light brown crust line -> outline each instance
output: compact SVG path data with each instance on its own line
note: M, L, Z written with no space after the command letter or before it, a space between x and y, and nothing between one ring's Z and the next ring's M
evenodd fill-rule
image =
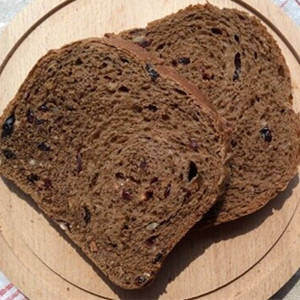
M156 69L160 75L175 82L179 84L186 93L197 101L202 107L205 113L210 114L215 120L217 124L220 131L224 133L224 162L226 162L230 156L231 150L230 144L232 129L226 126L226 120L219 115L213 105L207 100L205 96L198 88L198 87L183 77L174 69L170 67L163 66L163 61L153 54L139 46L129 41L124 40L117 36L112 34L105 34L107 35L100 40L105 44L127 52L132 55L136 56L140 60L146 63L154 64Z

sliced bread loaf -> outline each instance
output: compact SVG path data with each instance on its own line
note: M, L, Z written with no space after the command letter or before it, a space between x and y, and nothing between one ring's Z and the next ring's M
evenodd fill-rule
M156 274L166 256L187 231L212 207L222 190L226 170L228 135L222 120L205 100L199 90L172 70L162 66L144 50L134 44L116 39L103 38L80 41L50 52L39 61L30 73L14 99L6 109L1 119L1 173L30 195L43 211L63 228L70 237L99 268L117 285L130 289L138 288L149 283Z
M286 187L290 179L296 174L300 156L300 127L298 115L293 112L291 105L292 100L290 74L284 59L278 46L272 37L258 20L243 12L233 9L220 9L208 4L192 6L157 21L151 23L144 29L136 29L127 31L120 34L124 39L131 40L150 51L156 53L164 60L164 64L176 68L180 74L194 83L203 91L209 101L214 104L221 115L226 118L231 127L236 128L232 138L233 156L230 167L231 174L227 189L221 200L206 217L209 222L216 224L230 221L253 212L262 207L280 191Z

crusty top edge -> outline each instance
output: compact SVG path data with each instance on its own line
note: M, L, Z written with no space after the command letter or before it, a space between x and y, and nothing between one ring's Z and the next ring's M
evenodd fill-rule
M215 120L218 126L218 129L224 133L224 148L225 146L224 160L227 160L231 153L230 140L231 134L233 130L226 125L226 120L220 115L217 112L213 105L207 100L205 96L198 87L185 78L180 75L175 69L171 67L163 66L163 60L160 59L154 54L137 45L130 41L125 40L113 34L105 34L107 35L100 40L105 44L130 53L135 56L140 60L146 63L150 63L155 65L155 69L160 75L173 81L174 82L178 83L187 94L195 99L202 107L205 112L210 114Z

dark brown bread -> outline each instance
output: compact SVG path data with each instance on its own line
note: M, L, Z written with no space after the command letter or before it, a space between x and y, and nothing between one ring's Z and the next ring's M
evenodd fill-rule
M299 117L293 111L291 105L292 101L290 75L284 59L279 48L274 40L257 19L243 12L233 9L220 9L208 4L192 6L150 24L144 29L135 29L120 33L123 38L131 40L150 51L157 53L164 61L165 65L175 67L179 73L197 85L216 107L219 112L235 130L232 137L233 157L231 164L231 175L227 190L221 200L206 217L208 222L216 224L230 221L253 212L262 207L280 191L286 187L290 179L296 174L299 161L300 133Z
M115 284L128 289L138 288L149 283L156 274L168 253L184 235L212 206L221 192L226 171L228 135L221 119L206 102L199 90L177 74L150 58L148 53L131 43L112 39L90 39L71 44L55 51L51 51L37 63L0 120L2 128L1 143L1 173L30 195L44 212L62 227L70 237L86 254Z

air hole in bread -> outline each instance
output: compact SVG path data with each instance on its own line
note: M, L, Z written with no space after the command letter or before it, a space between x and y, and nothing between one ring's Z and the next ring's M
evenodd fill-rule
M176 109L180 106L176 103L171 103L170 106L170 108L175 109Z
M98 180L100 174L98 173L99 172L95 173L91 179L90 184L89 182L89 186L90 188L96 185L97 184L97 180Z
M150 182L150 184L153 184L159 181L159 178L157 177L153 177Z
M171 62L172 66L176 67L177 65L177 61L174 59L172 59Z
M121 92L128 93L130 91L126 86L122 85L118 90Z
M165 45L165 43L162 43L158 45L155 50L158 51L163 49Z
M129 63L129 60L123 57L120 57L120 60L124 63Z
M110 143L114 143L118 140L118 136L114 136L110 139Z
M91 214L89 208L86 206L84 206L82 207L83 211L83 218L86 224L88 224L90 222L91 218Z
M281 64L278 68L278 75L282 77L285 77L285 71L283 66Z
M163 116L162 114L162 118L165 122L166 121L170 120L170 116L168 114L164 114Z
M214 74L212 74L205 72L202 76L203 80L207 80L207 81L215 79L214 78Z
M108 64L104 62L100 65L100 69L103 69L107 67L108 65ZM104 76L104 78L107 77L109 76ZM111 78L110 77L110 79L111 79Z
M81 58L77 58L75 62L75 65L79 65L83 64L83 60L82 62Z
M178 88L174 89L174 91L176 91L178 93L182 95L186 95L188 94L184 91L180 89L176 89Z
M154 191L147 191L145 194L145 200L149 200L149 199L153 198L154 193L152 192Z
M231 143L231 147L234 148L237 146L237 141L236 140L232 140Z
M118 180L122 180L120 181L125 180L125 177L123 173L119 172L118 171L115 175L115 178Z
M141 106L137 105L133 105L132 107L132 111L136 113L140 113L144 110L143 109Z
M239 79L240 78L241 68L241 56L239 52L237 53L236 54L234 60L235 69L233 77L233 81L235 81Z
M149 105L145 107L147 109L153 112L156 112L158 110L157 106L150 104Z
M92 137L94 140L99 139L100 135L101 135L101 131L100 130L96 130L93 134Z
M211 29L211 30L213 34L222 35L222 30L219 28L214 28L216 27L212 28Z
M197 176L198 172L196 164L192 161L190 161L189 166L188 179L189 183L193 178Z
M122 229L124 230L128 230L129 228L130 227L126 224L124 224Z
M146 244L149 246L153 246L151 245L155 244L155 242L159 235L154 235L150 237L146 240Z

